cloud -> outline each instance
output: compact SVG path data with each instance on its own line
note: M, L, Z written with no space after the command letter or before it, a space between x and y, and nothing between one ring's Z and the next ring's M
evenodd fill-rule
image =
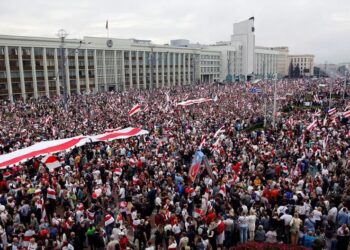
M210 43L230 39L234 22L246 19L255 15L256 39L257 45L270 46L289 46L292 53L314 53L318 62L328 61L333 62L350 61L348 45L350 38L350 19L348 13L350 13L350 1L346 0L295 0L291 1L283 0L181 0L174 1L160 0L130 0L126 1L116 0L62 0L58 1L36 0L12 0L5 3L0 10L0 29L2 34L15 35L42 36L54 37L58 29L63 28L69 32L69 38L81 38L85 36L98 36L106 34L105 25L106 19L109 19L110 36L124 38L140 38L149 39L161 43L168 43L170 39L185 38L193 42Z

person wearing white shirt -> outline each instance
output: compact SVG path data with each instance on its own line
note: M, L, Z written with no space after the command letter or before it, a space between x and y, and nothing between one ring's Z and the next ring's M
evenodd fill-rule
M286 242L288 245L290 242L290 223L293 218L293 216L289 214L286 213L284 214L279 218L284 221L284 228L285 232Z
M121 199L125 199L125 188L122 186L119 190L119 198Z
M313 213L313 218L315 221L315 223L316 231L319 227L320 229L322 216L321 207L316 208L318 209L313 210L312 215Z
M247 216L248 226L249 234L249 238L252 242L254 240L255 236L256 217L255 212L253 211L251 211L249 216Z
M336 219L337 217L338 211L337 207L334 206L329 210L328 215L328 220L333 221L331 222L336 223Z
M285 214L288 208L286 206L282 205L283 206L279 206L277 209L277 213L279 214L283 213L281 214Z

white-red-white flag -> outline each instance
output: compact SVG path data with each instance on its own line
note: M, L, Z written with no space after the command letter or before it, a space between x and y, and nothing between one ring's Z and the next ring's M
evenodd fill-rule
M314 120L310 125L308 125L306 129L309 131L311 131L315 129L318 123L318 120Z
M47 190L47 197L48 199L52 199L56 200L56 191L53 189L49 187Z
M347 111L343 113L343 116L346 118L350 117L350 111Z
M223 126L219 128L214 135L214 139L215 138L220 134L224 132L225 132L225 126Z
M328 112L329 115L332 115L336 113L336 108L331 108L333 109L329 109Z
M114 219L112 215L108 214L107 214L104 219L104 223L106 227L107 226L113 223L114 223L115 220Z
M51 155L48 155L43 158L42 158L41 162L45 164L50 170L57 168L61 166L61 164L55 156Z
M149 108L148 104L146 104L143 109L143 112L149 112Z
M136 114L136 113L141 111L141 105L137 104L136 105L132 107L130 111L128 113L129 116L131 116L135 114Z
M203 103L206 102L213 101L213 99L205 98L200 98L198 99L190 100L177 103L176 105L179 106L187 106L195 104Z
M122 168L115 168L113 172L117 175L120 176L122 175Z

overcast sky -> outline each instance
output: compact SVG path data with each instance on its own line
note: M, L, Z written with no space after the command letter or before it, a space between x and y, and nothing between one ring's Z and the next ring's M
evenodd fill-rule
M207 43L229 40L233 29L233 23L255 16L256 44L263 46L288 46L291 53L303 53L314 54L317 63L329 63L350 62L350 0L175 0L33 0L2 0L0 11L0 34L12 35L45 36L53 37L61 27L69 32L69 38L83 38L83 36L106 36L105 24L107 18L109 22L110 37L149 39L157 43L168 43L170 39L185 38L193 42Z

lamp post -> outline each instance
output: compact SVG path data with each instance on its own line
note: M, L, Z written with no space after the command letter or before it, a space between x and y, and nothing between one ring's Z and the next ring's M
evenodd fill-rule
M264 128L266 127L267 119L267 96L268 98L267 91L267 82L264 82L268 79L267 78L265 70L265 55L264 53L263 66L263 71L264 93L265 98L264 103Z
M59 37L61 42L60 47L60 70L59 70L62 81L64 102L65 109L67 109L67 102L68 98L67 93L67 86L65 74L65 60L64 45L65 39L68 35L68 34L64 29L60 29L57 34L58 38Z
M277 87L276 89L277 79L277 74L274 74L274 80L273 78L274 84L274 93L273 108L273 126L274 130L276 126L275 121L276 123L276 100L277 96L276 91Z
M331 109L332 99L332 95L333 83L333 79L330 80L329 89L329 105L328 109Z
M154 59L153 49L154 49L152 45L151 47L151 51L149 57L150 73L150 84L149 89L152 90L153 86L153 67L154 61L155 57Z
M196 84L196 67L199 60L198 59L196 53L196 51L193 51L192 57L192 61L191 61L193 68L193 84Z
M349 74L350 73L345 70L345 72L344 76L345 76L344 82L343 93L343 97L342 95L343 102L345 100L345 96L347 84L347 77Z

